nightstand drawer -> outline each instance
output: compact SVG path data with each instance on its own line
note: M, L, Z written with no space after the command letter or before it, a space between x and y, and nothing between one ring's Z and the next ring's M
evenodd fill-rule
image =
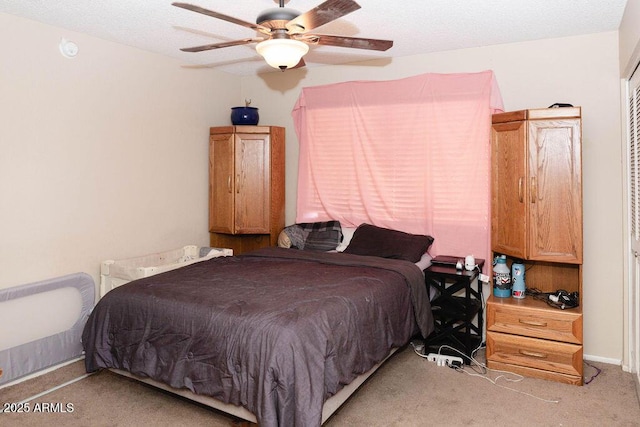
M505 333L572 343L581 344L583 339L582 320L582 314L578 312L543 309L502 304L487 304L487 330L489 331Z
M517 336L499 333L489 332L487 336L487 353L491 362L495 362L554 372L574 376L582 376L583 353L582 346L578 345Z

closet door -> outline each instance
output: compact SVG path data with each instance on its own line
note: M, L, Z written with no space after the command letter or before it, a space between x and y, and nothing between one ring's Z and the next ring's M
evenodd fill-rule
M631 370L635 372L640 381L640 70L636 70L628 84L628 150L627 154L628 160L628 218L630 237L630 245L631 253L629 257L630 261L629 294L630 307L629 324L629 341Z

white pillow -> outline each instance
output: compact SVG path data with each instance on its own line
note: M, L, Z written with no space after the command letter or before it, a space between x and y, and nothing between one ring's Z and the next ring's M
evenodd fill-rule
M429 253L424 253L421 258L418 262L414 263L423 271L431 265L431 262L432 258Z
M336 251L340 252L344 251L350 242L353 235L357 227L342 227L343 239L341 243L337 246Z

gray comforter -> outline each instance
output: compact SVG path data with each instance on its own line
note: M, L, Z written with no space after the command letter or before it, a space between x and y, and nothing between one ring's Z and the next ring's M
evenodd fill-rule
M345 254L266 248L243 256L216 258L129 283L111 291L101 299L91 314L83 333L86 369L89 373L102 368L118 368L165 383L175 388L187 388L197 394L208 395L227 403L243 406L254 413L260 426L320 426L324 401L387 356L391 348L402 346L418 331L426 337L434 327L422 272L411 262Z

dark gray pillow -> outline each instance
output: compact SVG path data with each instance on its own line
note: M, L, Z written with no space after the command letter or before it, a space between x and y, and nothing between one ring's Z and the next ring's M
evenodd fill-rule
M309 223L301 223L300 226L306 234L304 245L304 250L310 250L327 251L336 249L342 240L343 236L341 226L339 221L332 220L332 221Z
M379 227L369 224L362 224L355 231L351 240L344 253L363 255L406 260L414 263L419 261L423 254L427 252L434 240L432 236L411 234L400 231Z
M336 249L336 248L340 242L340 233L336 230L326 230L324 231L311 231L307 237L305 241L304 248L306 250L311 250L328 251Z

